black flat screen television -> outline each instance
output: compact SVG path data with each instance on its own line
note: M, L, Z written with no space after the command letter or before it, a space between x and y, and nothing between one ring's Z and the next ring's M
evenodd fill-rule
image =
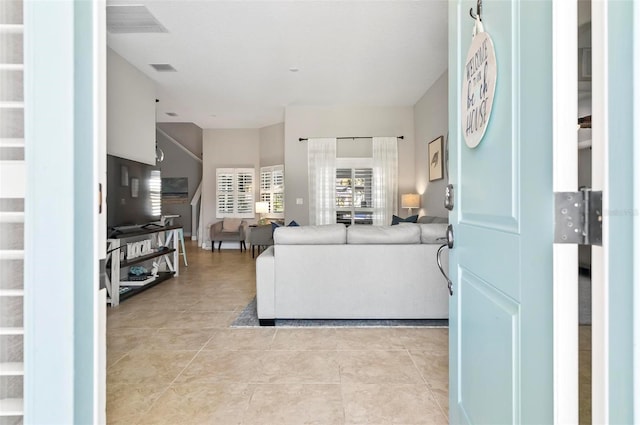
M124 231L139 228L150 223L156 222L161 219L161 176L159 167L110 155L107 155L107 226L110 234L115 230Z

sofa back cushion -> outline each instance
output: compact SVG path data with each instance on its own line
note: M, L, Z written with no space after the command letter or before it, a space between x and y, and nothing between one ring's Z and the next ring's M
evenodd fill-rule
M347 230L347 244L420 244L420 228L414 224L407 224L405 225L383 226L359 225L352 225Z
M430 223L448 223L448 218L446 217L426 216L422 216L418 218L417 223L425 224Z
M275 245L319 245L342 244L346 244L346 228L344 224L331 224L329 225L307 226L279 227L274 230L273 236Z
M431 223L427 224L418 224L421 232L421 243L426 244L441 244L445 242L442 240L437 240L440 238L446 238L447 228L448 225L445 223Z

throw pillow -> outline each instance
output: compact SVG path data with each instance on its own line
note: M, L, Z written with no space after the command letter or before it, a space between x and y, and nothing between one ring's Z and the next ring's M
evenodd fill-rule
M416 215L410 216L406 218L402 218L395 215L392 216L392 221L391 225L397 225L401 223L416 223L418 218L418 215Z
M277 223L272 221L271 223L272 233L273 235L273 231L274 232L276 228L277 228L281 226Z
M238 232L242 219L238 218L225 218L223 219L222 230L224 232Z
M281 227L281 225L275 222L271 222L272 230L272 235L276 228ZM286 226L289 227L299 227L299 224L293 220Z

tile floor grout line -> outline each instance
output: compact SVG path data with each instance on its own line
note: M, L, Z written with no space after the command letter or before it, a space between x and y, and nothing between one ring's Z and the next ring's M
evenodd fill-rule
M411 353L408 349L408 354L411 359L414 366L418 371L424 382L424 383L428 390L432 398L440 410L447 420L447 422L449 421L448 412L445 412L444 409L433 391L428 381L420 369L417 365Z
M147 408L140 416L147 415L156 404L157 402L171 387L193 361L209 342L214 336L213 333L211 336L200 349L196 353L192 358L167 386L151 404ZM177 351L192 351L190 350L174 350Z

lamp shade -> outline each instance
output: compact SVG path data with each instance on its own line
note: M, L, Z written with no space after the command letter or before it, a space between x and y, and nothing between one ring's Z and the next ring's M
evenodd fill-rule
M262 201L260 202L256 202L255 205L255 212L259 214L269 213L269 202L266 202Z
M411 209L420 207L420 194L411 193L409 194L403 194L401 197L401 208L411 208Z

